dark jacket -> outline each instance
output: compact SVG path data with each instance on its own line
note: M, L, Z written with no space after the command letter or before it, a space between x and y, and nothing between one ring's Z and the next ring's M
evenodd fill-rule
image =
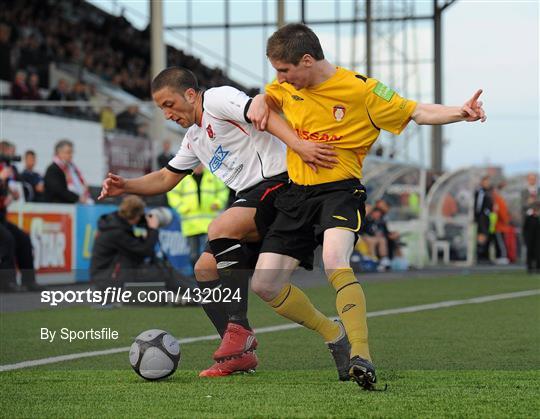
M27 202L43 202L43 194L36 191L36 187L39 183L43 181L43 178L36 172L25 169L21 175L21 179L23 183L24 188L25 198Z
M50 93L47 99L47 100L54 101L61 101L68 100L68 94L67 92L63 92L56 88L54 88Z
M147 238L136 237L133 232L133 227L126 220L119 216L118 212L102 215L98 221L98 231L94 242L90 266L90 278L100 289L109 286L116 286L121 287L123 283L135 274L135 269L144 263L145 258L155 255L154 249L158 239L158 230L147 228Z
M482 217L489 217L489 215L493 209L493 199L491 190L487 190L481 187L475 191L474 200L474 213L476 222Z
M66 176L60 167L53 162L47 169L44 178L44 187L45 185L44 198L44 202L63 203L76 203L79 199L79 195L69 190L67 184Z

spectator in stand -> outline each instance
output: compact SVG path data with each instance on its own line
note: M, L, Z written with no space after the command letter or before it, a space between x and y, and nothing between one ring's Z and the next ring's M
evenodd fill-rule
M137 135L138 133L138 112L139 110L137 105L130 105L126 110L117 115L116 121L118 129L123 130L132 134Z
M47 100L52 101L61 101L61 102L69 100L68 96L69 92L69 86L66 80L61 78L59 79L56 87L51 90L47 99ZM55 106L51 108L50 107L49 112L56 115L62 115L70 112L70 108L66 107Z
M22 70L18 70L16 73L15 78L11 85L10 94L10 98L14 100L23 100L28 98L28 87L26 83L26 79L27 77L26 72Z
M112 108L111 101L108 101L106 106L103 107L100 113L100 119L102 126L105 131L110 131L116 129L117 123L116 116Z
M36 153L32 150L26 150L24 157L24 162L25 168L21 175L21 179L23 182L26 202L43 202L44 185L44 181L41 175L34 171L34 169L36 162Z
M12 32L11 27L3 23L0 23L0 80L11 80L12 74L11 68L12 56L12 43L11 38Z
M82 102L88 102L88 96L86 90L86 85L81 81L79 80L74 83L72 88L68 95L68 100ZM72 112L78 116L84 117L92 115L91 107L82 105L72 109Z
M41 80L48 80L48 65L52 62L61 64L72 63L101 77L104 81L113 82L123 89L142 99L150 97L149 51L150 47L148 29L141 31L137 30L123 17L113 16L97 8L88 2L76 2L77 7L72 7L72 1L32 1L9 2L9 7L0 8L0 21L5 21L7 25L0 24L0 72L8 75L0 78L10 81L15 70L10 66L11 58L17 57L18 63L12 63L18 68L28 68L39 73ZM203 65L199 59L168 46L166 50L169 64L189 68L200 77L200 85L206 88L221 85L231 85L245 91L250 90L228 79L221 69L211 69ZM11 33L10 27L18 28Z
M93 117L91 118L96 118L101 113L100 108L100 103L101 101L96 88L95 84L89 84L88 87L88 100L90 105L92 105L88 108L89 110L89 114Z
M167 140L163 141L162 146L162 152L158 155L157 159L158 167L161 168L166 167L168 163L174 156L175 155L170 152L171 146L171 141L167 139Z
M45 202L66 203L75 203L92 204L93 200L91 199L87 185L80 171L73 162L73 143L66 139L62 139L55 146L55 155L51 164L47 169L44 177L45 191Z
M481 180L479 188L475 191L474 202L474 218L477 225L477 261L480 263L484 263L489 262L489 247L492 237L490 230L490 219L493 208L493 196L490 178L489 176L484 176Z
M34 73L31 73L28 82L28 93L27 97L29 100L33 100L38 101L43 99L41 94L39 90L39 78L38 74Z
M493 191L494 211L496 215L496 219L494 239L496 252L496 264L502 265L506 265L510 263L510 261L515 261L516 257L515 252L515 246L512 246L511 239L515 241L515 237L513 234L513 228L511 224L511 219L507 204L502 194L506 185L506 181L502 181L497 185L497 189Z
M48 97L48 100L53 101L64 101L68 100L69 92L69 86L66 80L62 78L60 79L59 79L56 87L52 89Z

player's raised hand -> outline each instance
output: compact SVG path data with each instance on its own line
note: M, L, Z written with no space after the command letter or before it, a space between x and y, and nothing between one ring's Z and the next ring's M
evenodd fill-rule
M461 110L461 114L465 121L470 122L478 121L485 122L487 118L483 109L483 102L478 100L483 91L480 88L473 96L473 97L462 106Z
M260 131L264 131L268 120L270 111L263 94L259 94L254 97L250 106L247 113L248 118L256 129Z
M299 140L297 146L294 150L311 169L315 172L317 172L317 167L322 167L331 169L337 165L339 161L334 157L337 157L337 153L333 151L334 147L328 144L311 142L306 140Z
M101 200L107 197L112 197L122 195L125 191L125 185L126 181L123 177L116 175L112 173L108 173L107 177L102 183L102 187L101 192L97 200Z

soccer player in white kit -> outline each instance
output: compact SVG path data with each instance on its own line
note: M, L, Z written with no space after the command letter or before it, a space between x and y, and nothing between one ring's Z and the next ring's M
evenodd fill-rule
M200 376L222 376L255 368L258 362L254 350L258 345L247 318L247 297L250 269L256 264L249 243L260 242L277 214L273 204L277 195L286 189L288 180L284 142L315 170L317 166L331 168L335 161L332 146L300 140L277 114L271 114L267 126L267 132L260 132L252 126L247 116L251 100L246 94L232 87L225 86L202 91L190 70L174 67L164 70L152 80L152 93L155 103L163 110L165 118L171 120L188 129L180 149L165 168L135 179L125 179L110 172L104 181L99 199L124 193L147 195L161 194L170 190L197 166L202 163L215 175L236 192L236 201L210 225L208 232L209 249L203 253L195 266L196 277L202 291L208 293L218 287L229 288L232 296L239 290L240 299L228 302L212 301L202 307L223 339L219 348L214 354L215 364L201 372Z

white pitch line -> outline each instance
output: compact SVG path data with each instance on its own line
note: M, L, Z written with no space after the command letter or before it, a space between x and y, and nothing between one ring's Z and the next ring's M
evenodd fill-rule
M423 311L432 310L470 304L478 304L495 301L540 295L540 289L477 297L468 299L444 301L436 303L376 311L367 313L368 318L398 314L413 313ZM8 364L0 366L0 372L32 367L56 363L95 356L107 355L129 351L129 346L98 351L84 352L21 362L12 364ZM292 323L287 324L258 328L254 330L257 334L268 333L293 329L303 327L299 324ZM185 338L179 340L180 344L184 344L212 340L216 340L221 337L217 335L211 335Z

